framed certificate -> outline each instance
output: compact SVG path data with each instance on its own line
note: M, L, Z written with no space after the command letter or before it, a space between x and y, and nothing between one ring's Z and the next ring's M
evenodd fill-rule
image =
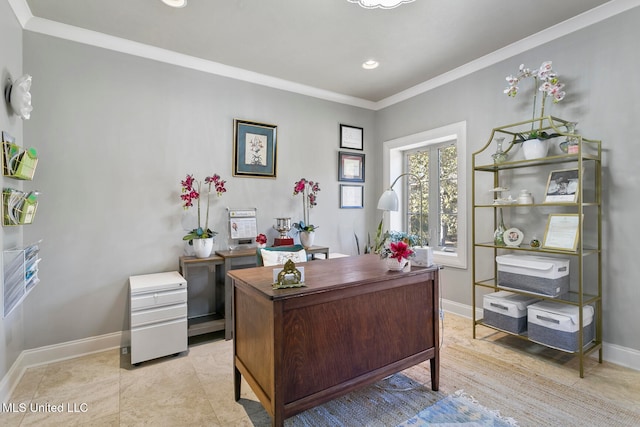
M341 124L340 127L340 148L343 148L359 150L363 150L363 128Z
M542 247L548 249L554 249L572 251L576 251L579 234L579 225L580 223L578 214L550 214L547 223Z

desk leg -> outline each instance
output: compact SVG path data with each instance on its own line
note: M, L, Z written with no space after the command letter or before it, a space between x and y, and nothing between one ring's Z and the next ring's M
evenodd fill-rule
M434 391L438 391L439 389L439 356L437 356L431 359L430 360L431 380L432 386L432 390Z
M240 400L241 388L241 374L239 370L234 366L234 395L235 401L239 401Z

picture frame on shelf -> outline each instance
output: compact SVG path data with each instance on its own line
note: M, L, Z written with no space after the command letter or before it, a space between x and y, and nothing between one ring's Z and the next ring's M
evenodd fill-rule
M550 214L546 225L542 248L548 249L572 251L576 251L579 237L579 229L580 223L578 214Z
M579 189L579 171L576 167L572 169L555 170L550 172L545 192L544 203L576 203Z
M362 209L364 206L364 186L358 185L340 184L340 209Z
M238 119L234 119L233 162L233 176L242 177L271 178L276 178L277 174L277 125L256 122Z
M342 124L340 124L340 148L352 149L357 150L364 150L363 141L363 128L359 127Z
M353 153L340 151L338 154L338 181L359 182L365 182L365 153Z

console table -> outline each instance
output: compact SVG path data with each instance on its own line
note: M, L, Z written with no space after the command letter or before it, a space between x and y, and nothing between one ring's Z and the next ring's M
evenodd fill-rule
M224 262L223 258L213 255L207 258L199 258L192 256L179 256L179 273L188 281L190 267L208 267L208 285L211 287L214 297L213 307L218 307L217 303L218 293L216 287L216 272L218 267L222 266ZM190 316L188 320L188 337L223 330L225 330L225 336L226 338L225 315L214 312L212 313L205 313L195 316ZM225 304L225 312L227 307Z
M224 260L224 268L226 273L233 269L255 267L257 262L257 250L254 246L253 248L248 248L233 250L226 250L216 251L216 254ZM230 340L233 336L233 327L231 319L232 307L231 303L232 287L231 279L225 274L225 339ZM329 258L329 247L321 246L312 246L304 249L313 259L315 254L325 254L325 258Z
M234 363L234 398L239 401L242 375L272 418L272 426L282 426L286 418L424 361L430 360L432 390L439 390L439 296L437 267L423 268L411 267L399 272L390 272L376 254L370 254L305 263L305 287L273 290L273 266L227 271L233 285Z

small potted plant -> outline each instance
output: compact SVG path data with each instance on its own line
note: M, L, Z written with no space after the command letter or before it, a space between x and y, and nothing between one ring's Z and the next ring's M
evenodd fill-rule
M408 235L407 233L399 232L390 232L380 252L380 257L386 260L387 266L389 270L398 271L403 269L408 263L410 258L416 255L412 248L418 241L418 237L414 235Z
M300 238L300 243L306 248L312 246L315 238L315 229L320 228L309 223L309 213L310 209L317 205L317 194L320 190L318 182L310 181L302 178L294 184L293 195L303 194L303 220L293 225L299 232Z
M217 233L208 227L209 217L210 198L212 187L214 188L217 195L219 197L226 192L225 183L218 174L206 177L204 181L207 186L205 187L207 191L207 205L204 228L201 221L201 210L200 205L202 185L200 181L196 181L192 175L187 175L185 180L181 181L182 190L181 199L184 203L182 207L186 210L193 206L193 201L197 199L197 227L184 236L183 240L188 241L193 247L197 258L206 258L210 255L213 248L213 239Z
M262 233L261 233L256 236L256 244L258 248L262 248L266 247L267 239L266 235Z

